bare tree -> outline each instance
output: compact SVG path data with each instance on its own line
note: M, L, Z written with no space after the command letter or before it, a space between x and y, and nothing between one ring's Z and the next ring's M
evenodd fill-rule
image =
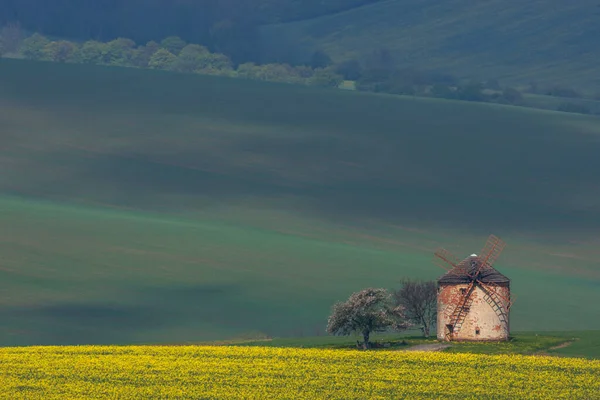
M431 329L436 324L437 310L437 284L433 281L419 281L404 279L401 282L401 288L393 292L393 297L395 301L395 305L404 307L406 315L413 324L420 326L424 336L429 338Z
M369 337L372 332L383 332L391 329L396 330L404 330L410 325L407 320L404 314L404 310L402 306L394 306L392 296L384 289L369 288L352 294L346 302L340 302L334 305L332 309L332 313L328 321L327 332L336 335L349 335L353 333L360 333L363 337L363 349L369 349Z

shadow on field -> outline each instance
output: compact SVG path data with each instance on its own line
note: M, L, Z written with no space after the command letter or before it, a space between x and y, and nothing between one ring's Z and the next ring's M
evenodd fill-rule
M11 326L11 332L0 331L1 342L5 345L33 345L104 344L149 342L153 337L157 341L165 341L165 336L161 336L160 330L169 338L179 338L183 341L193 341L199 338L207 339L203 329L208 327L212 329L217 326L224 331L230 329L235 332L243 331L260 319L265 310L260 310L248 303L244 298L244 292L240 287L233 285L196 285L194 286L170 286L140 289L131 293L135 299L136 305L104 302L86 303L72 302L23 307L12 307L0 309L0 314L5 322L5 326Z
M108 344L115 340L135 342L135 332L159 327L166 322L149 307L121 305L106 303L85 304L77 302L23 307L15 307L1 310L0 314L11 328L11 332L2 332L4 337L2 343L13 345L56 345L79 344Z
M317 155L322 150L299 152L291 143L290 149L277 152L288 159L271 170L260 170L250 167L233 171L230 166L222 165L223 173L129 156L105 155L90 159L61 157L62 162L73 160L73 168L77 170L76 178L69 183L46 185L38 183L30 194L69 200L72 188L79 182L92 182L95 190L84 194L88 200L135 208L169 211L185 208L201 208L203 204L223 204L245 198L254 198L294 203L296 211L321 218L354 222L374 218L392 222L419 225L424 223L463 229L486 234L492 231L509 232L572 231L574 236L600 227L600 211L594 175L600 168L600 159L594 155L600 150L596 145L583 148L576 154L563 156L565 167L556 166L560 171L537 169L525 170L522 165L511 161L491 160L497 170L481 171L479 166L470 166L466 160L456 161L452 167L416 165L412 171L393 165L388 168L373 168L375 160L366 162L352 173ZM303 169L302 164L316 166L311 179L292 179L296 169ZM587 164L588 170L580 172L568 164ZM274 141L284 148L285 138ZM532 162L543 164L543 159ZM193 200L201 197L205 202ZM428 169L427 177L421 178Z

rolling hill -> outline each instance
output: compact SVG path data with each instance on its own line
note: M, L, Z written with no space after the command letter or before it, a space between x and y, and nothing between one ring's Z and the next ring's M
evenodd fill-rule
M331 304L366 286L392 286L403 276L433 279L443 272L431 264L431 252L441 244L461 255L478 250L489 233L501 235L509 244L498 266L511 279L518 301L512 313L514 330L599 329L600 269L598 254L600 216L599 177L600 118L504 106L371 94L146 70L0 60L0 242L1 344L149 343L224 339L257 332L285 337L321 333Z
M462 78L485 79L493 78L512 84L525 84L535 81L546 86L565 85L593 93L600 93L600 80L596 72L600 54L595 39L600 35L599 25L600 11L597 1L585 0L569 3L558 0L540 0L524 2L515 0L489 0L475 3L465 0L387 0L343 12L306 20L262 27L266 59L304 62L316 48L326 51L337 61L354 58L362 60L377 48L388 48L401 65L450 73Z

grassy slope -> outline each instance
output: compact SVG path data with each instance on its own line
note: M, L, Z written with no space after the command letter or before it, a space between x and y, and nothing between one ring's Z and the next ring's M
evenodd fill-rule
M588 99L563 98L545 95L529 94L524 94L524 104L529 107L550 110L555 110L563 104L568 103L576 104L584 107L588 109L591 114L600 114L600 101Z
M579 357L584 356L590 358L600 358L600 331L583 331L579 332L552 332L542 333L545 334L560 337L568 340L568 346L555 348L548 351L549 354L553 354L571 357Z
M516 0L496 0L481 2L474 6L471 0L389 0L341 13L298 22L264 27L262 36L266 42L266 53L273 57L292 56L303 48L308 53L316 48L323 48L337 60L355 57L360 59L377 47L389 48L403 64L439 70L470 78L497 78L504 81L527 83L532 80L547 84L560 84L578 87L585 90L600 90L600 82L595 67L600 56L595 40L599 33L596 22L600 12L596 1L584 0L567 4L559 0L540 0L524 2Z
M600 331L568 331L566 332L518 332L513 334L510 342L479 343L457 342L449 344L449 348L442 350L447 352L458 353L499 354L522 354L526 355L543 354L558 355L572 357L600 358ZM359 337L339 337L321 336L319 337L291 338L281 338L254 340L233 340L215 343L221 345L232 345L255 346L314 348L330 348L334 349L355 348L357 340L363 340ZM390 347L381 347L381 349L405 350L418 345L439 343L434 339L425 339L421 337L402 334L397 335L381 334L375 334L371 341L381 344L388 343Z
M0 284L3 300L2 344L144 342L210 340L258 330L270 335L308 335L322 329L331 303L364 286L391 286L403 275L434 279L440 272L430 262L432 250L442 243L461 255L479 248L490 231L502 235L510 245L498 265L511 279L519 299L513 313L514 329L598 329L600 265L597 261L600 213L598 194L598 118L490 105L363 94L147 71L0 60L0 194L0 248L5 274ZM53 202L25 201L14 195ZM116 208L111 211L92 208L99 205Z
M397 265L418 265L423 257L415 252L400 252L301 237L248 226L233 225L207 217L201 220L131 213L100 211L4 199L0 201L3 279L0 285L3 293L3 313L2 342L7 343L155 342L223 338L256 329L274 335L293 335L322 333L323 321L331 302L366 284L385 285L397 278ZM407 267L404 271L419 275L415 267ZM377 264L367 271L365 265Z

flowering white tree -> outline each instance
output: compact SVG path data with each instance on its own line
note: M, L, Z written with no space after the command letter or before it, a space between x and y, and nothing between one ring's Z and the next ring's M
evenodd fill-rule
M394 306L391 295L384 289L368 288L352 294L346 302L340 302L335 304L332 309L332 313L328 320L327 332L336 335L349 335L353 333L360 333L363 337L363 348L369 349L369 337L372 332L381 332L389 330L402 330L407 329L410 325L405 315L403 306Z

